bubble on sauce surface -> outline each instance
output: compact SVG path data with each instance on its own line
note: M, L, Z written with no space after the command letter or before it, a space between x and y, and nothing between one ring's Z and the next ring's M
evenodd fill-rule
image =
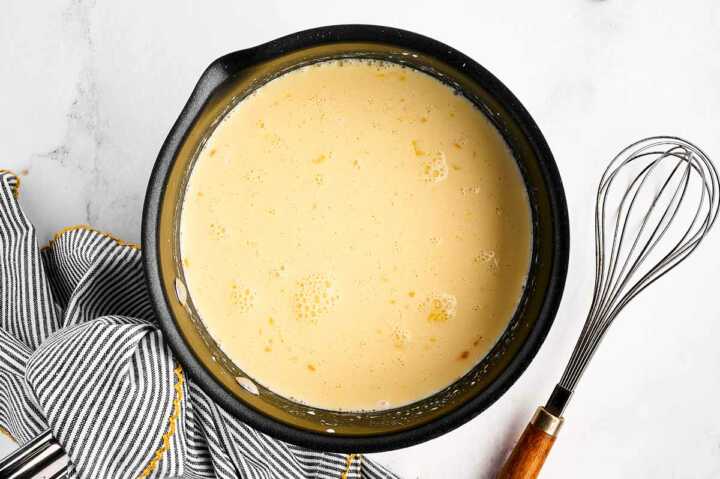
M427 312L427 319L432 322L445 322L455 317L457 312L457 300L455 296L448 293L442 292L440 293L434 293L429 296L425 302L421 305L421 309Z
M230 284L230 300L233 305L237 306L237 310L242 313L246 313L253 309L255 301L255 295L254 291L238 282L235 281Z
M437 152L425 159L423 163L423 170L422 170L424 181L430 183L438 183L447 179L449 170L444 152Z
M481 251L479 255L474 258L474 262L480 264L487 266L492 272L496 272L499 268L499 261L496 254L494 250L489 249Z
M281 278L285 278L287 275L287 271L285 265L281 265L272 269L270 273L271 278L279 279Z
M249 169L244 176L245 180L251 183L263 183L263 178L264 172L257 170L253 169Z
M209 227L210 229L210 234L211 238L218 240L225 238L226 234L226 229L223 225L216 223L211 223Z
M474 194L479 194L482 190L480 186L473 186L469 187L462 187L460 190L463 195Z
M293 307L296 320L308 321L314 324L321 317L329 313L339 300L339 295L336 290L334 283L329 274L315 273L306 276L296 282L296 289L293 298Z
M411 335L409 330L399 325L395 325L392 330L392 339L394 347L401 350L405 348L409 344L411 340Z

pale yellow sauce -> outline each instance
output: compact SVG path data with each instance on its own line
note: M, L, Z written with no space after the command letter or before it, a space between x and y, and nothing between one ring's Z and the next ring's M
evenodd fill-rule
M502 137L472 103L429 75L390 63L351 60L304 67L273 80L239 103L218 126L204 147L192 171L183 206L181 222L181 251L188 291L203 321L226 354L251 378L279 394L315 407L339 410L385 409L420 400L454 382L483 358L507 326L521 296L528 270L531 247L530 209L521 175Z

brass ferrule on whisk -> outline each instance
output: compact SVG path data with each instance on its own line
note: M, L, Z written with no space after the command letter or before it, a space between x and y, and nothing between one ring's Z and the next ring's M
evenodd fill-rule
M548 411L543 406L539 406L536 410L530 422L534 426L538 429L551 436L556 437L560 430L564 421L564 417L559 417L554 415Z

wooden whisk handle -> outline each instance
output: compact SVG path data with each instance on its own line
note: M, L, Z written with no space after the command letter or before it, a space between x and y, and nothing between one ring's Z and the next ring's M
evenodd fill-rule
M533 479L537 478L548 455L555 441L558 432L563 422L563 418L555 416L542 407L539 407L517 443L497 476L498 479Z

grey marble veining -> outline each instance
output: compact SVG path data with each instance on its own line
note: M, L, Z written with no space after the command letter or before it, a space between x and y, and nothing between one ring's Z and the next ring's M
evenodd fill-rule
M544 401L564 367L589 305L593 274L592 216L594 188L605 165L618 149L643 136L669 133L689 138L720 163L720 3L712 0L681 2L666 0L577 0L497 2L330 2L233 1L197 2L186 0L99 2L80 0L27 1L5 0L0 13L0 165L22 175L21 201L44 242L62 227L85 222L130 241L139 241L143 194L155 156L202 70L217 56L305 28L336 23L376 23L408 28L453 45L490 69L519 97L541 127L556 157L566 189L571 216L572 246L568 286L554 327L535 361L505 396L482 415L452 433L413 448L375 456L406 477L490 478L538 403ZM634 302L610 331L567 412L567 423L548 462L544 477L720 478L720 417L715 413L720 389L720 350L715 339L720 333L717 279L720 272L720 230L715 233L694 257ZM0 442L0 455L9 450L10 442Z

